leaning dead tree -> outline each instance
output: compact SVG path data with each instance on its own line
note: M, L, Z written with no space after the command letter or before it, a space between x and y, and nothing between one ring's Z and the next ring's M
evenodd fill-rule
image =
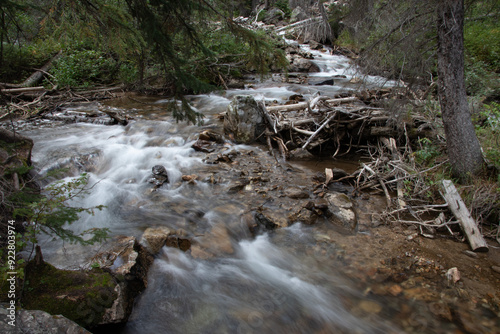
M320 16L318 16L294 23L284 27L274 30L278 33L289 33L294 35L296 39L311 40L322 42L328 41L332 39L332 34L331 29L327 20Z

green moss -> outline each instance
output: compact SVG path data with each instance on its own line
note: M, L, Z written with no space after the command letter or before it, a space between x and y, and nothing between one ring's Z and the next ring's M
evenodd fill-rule
M102 319L105 309L110 308L117 296L114 290L116 284L112 276L108 273L100 269L94 269L88 272L78 271L60 270L49 264L45 263L36 267L32 261L27 265L26 272L26 281L22 303L24 308L42 310L54 315L60 314L76 322L82 326L90 328L99 323Z

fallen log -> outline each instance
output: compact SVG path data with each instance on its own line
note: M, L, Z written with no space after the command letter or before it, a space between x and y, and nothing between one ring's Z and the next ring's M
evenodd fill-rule
M295 111L305 109L308 107L309 103L307 102L303 102L299 103L286 105L268 106L266 108L268 112L277 111Z
M29 92L34 92L45 91L45 87L41 86L37 86L39 87L30 87L18 88L2 89L0 92L3 94L13 94Z
M268 112L277 111L295 111L305 109L309 107L310 107L309 102L303 102L299 103L286 105L268 106L266 107ZM355 97L348 97L346 98L328 99L324 101L329 104L339 104L357 101L358 99Z
M21 86L25 87L29 87L34 85L42 79L44 74L48 72L48 71L52 66L55 61L62 55L62 51L59 51L56 55L49 60L43 67L39 69L35 72L22 83Z
M451 180L443 180L442 182L444 190L443 196L448 204L448 206L459 222L461 227L467 238L472 250L478 252L486 252L489 250L488 246L470 213Z

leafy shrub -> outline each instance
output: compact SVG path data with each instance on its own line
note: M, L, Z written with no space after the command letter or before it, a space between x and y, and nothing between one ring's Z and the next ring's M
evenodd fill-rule
M489 96L500 95L500 85L498 81L498 75L491 71L486 63L472 56L467 56L465 64L465 82L468 95L477 96L483 96L487 97Z
M482 146L484 153L486 159L500 170L500 104L494 102L489 105L484 105L484 109L480 113L479 117L476 121L476 132ZM499 182L500 180L500 174L499 177Z
M42 59L43 55L39 55L32 53L30 49L5 43L3 46L3 54L2 65L0 68L0 77L2 82L21 82L33 72L32 68L40 68L44 60Z
M57 62L51 72L56 79L58 84L64 87L87 87L96 82L109 82L112 78L116 71L116 61L109 57L107 57L101 52L93 50L73 50L63 55Z
M427 138L423 138L418 141L418 143L420 146L419 150L415 151L416 162L422 165L428 165L432 163L435 158L442 154L441 153L439 147L433 144L431 140Z
M45 188L43 194L36 190L27 187L9 196L8 202L14 206L12 218L17 221L25 221L23 233L16 233L15 253L17 254L30 244L34 246L38 241L38 235L42 232L71 243L78 243L86 245L105 240L108 236L109 230L105 228L95 228L76 234L66 226L78 220L81 213L94 214L94 210L102 210L104 205L87 208L70 206L69 200L80 197L87 193L88 175L83 174L68 181L61 180L54 182ZM8 272L16 271L18 279L24 277L23 259L15 259L15 266L7 260L7 252L0 251L0 277L4 279Z
M500 30L498 27L498 22L488 19L490 20L474 20L468 21L469 23L465 25L464 34L464 41L467 52L476 59L486 64L490 70L498 72L500 69Z

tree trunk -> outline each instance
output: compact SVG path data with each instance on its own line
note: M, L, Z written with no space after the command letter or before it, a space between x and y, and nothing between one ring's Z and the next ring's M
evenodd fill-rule
M464 4L463 0L445 0L438 3L437 10L438 18L437 22L438 44L437 59L438 57L439 96L446 139L449 159L452 166L453 173L462 180L480 171L483 163L483 159L479 142L476 136L475 131L468 108L464 77L464 45L463 36Z

